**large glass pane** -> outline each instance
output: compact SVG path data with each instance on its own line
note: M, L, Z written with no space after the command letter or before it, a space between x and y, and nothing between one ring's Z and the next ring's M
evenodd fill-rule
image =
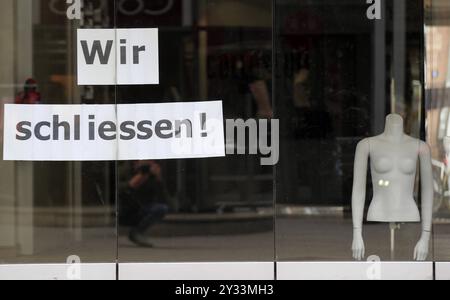
M400 114L404 120L405 133L415 138L424 138L423 87L423 1L389 0L381 1L381 7L370 11L371 5L359 0L337 1L320 0L310 1L276 1L276 46L275 95L276 115L281 121L281 161L277 168L277 256L279 261L352 261L352 212L351 208L354 160L357 143L367 137L371 137L384 133L385 117L391 113ZM365 222L363 227L367 256L375 255L384 261L411 261L422 230L420 223L403 223L397 224ZM373 196L372 183L368 173L365 214ZM420 202L420 194L416 183L415 198ZM374 20L370 18L380 15L382 19Z
M22 162L1 160L0 165L0 263L65 263L68 257L74 255L79 257L83 263L100 262L115 262L116 257L115 214L115 164L107 162ZM114 87L82 87L77 85L76 34L78 28L114 28L114 9L112 1L84 0L83 13L80 20L69 20L66 13L68 6L65 0L3 0L0 5L0 40L0 97L2 104L10 103L34 105L43 104L115 104ZM1 122L3 126L3 113Z
M450 139L449 123L450 101L449 97L450 77L449 71L450 55L450 5L449 1L434 0L430 1L426 1L426 39L427 61L426 71L427 81L426 93L427 99L427 115L428 135L429 141L433 148L433 169L435 197L435 261L448 261L450 258L450 246L449 242L450 226L450 208L449 175L448 160L450 153Z
M273 167L261 167L259 157L251 155L229 155L225 158L128 162L119 162L119 262L156 262L273 261L274 255L273 234ZM159 28L160 68L160 86L118 86L118 103L160 103L223 100L224 116L228 119L272 118L271 91L272 0L176 0L171 1L144 1L142 7L137 7L135 1L119 1L117 20L117 28Z

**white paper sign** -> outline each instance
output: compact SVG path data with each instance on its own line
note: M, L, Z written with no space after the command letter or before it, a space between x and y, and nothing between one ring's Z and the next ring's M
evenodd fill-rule
M130 139L129 134L123 134L119 142L119 160L137 160L147 158L158 159L191 158L220 157L225 156L225 145L223 113L221 100L211 102L182 103L150 104L118 105L118 123L122 125L122 129L126 129L127 121L129 128L136 127L140 133L136 138ZM133 127L129 120L136 120ZM153 129L151 134L149 128ZM149 135L153 136L147 139ZM147 121L151 120L152 124Z
M77 43L78 83L80 85L115 85L117 81L116 78L116 30L112 29L79 29L77 32Z
M107 122L115 123L116 117L115 105L22 105L6 104L4 112L4 160L31 161L58 161L73 160L86 161L115 160L117 156L117 139L107 140L98 137L98 125ZM106 131L101 134L108 134Z
M9 104L5 105L4 127L4 160L31 161L97 161L200 158L225 156L225 144L222 105L221 101L151 104L109 105L19 105Z
M136 85L159 84L159 62L158 29L152 28L150 29L79 29L77 37L78 85Z

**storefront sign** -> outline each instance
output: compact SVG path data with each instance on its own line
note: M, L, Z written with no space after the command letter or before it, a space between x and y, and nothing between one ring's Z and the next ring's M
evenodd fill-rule
M159 84L159 64L158 41L158 29L78 29L78 85L136 85Z
M4 160L31 161L97 161L193 158L220 157L225 156L224 122L221 101L204 102L152 104L111 105L5 105L4 132Z

